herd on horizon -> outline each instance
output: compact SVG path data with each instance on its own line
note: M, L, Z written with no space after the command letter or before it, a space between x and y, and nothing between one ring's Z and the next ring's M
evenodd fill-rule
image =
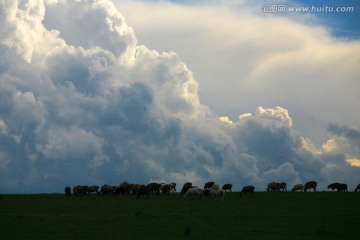
M158 183L154 182L147 184L131 184L127 182L116 185L110 185L106 184L101 187L94 185L77 185L72 188L69 186L65 186L65 195L68 196L74 195L74 196L99 195L103 196L106 195L133 195L138 198L142 197L148 197L152 194L168 194L172 192L176 192L176 183L173 182L169 183ZM233 185L230 183L225 184L221 187L213 181L205 183L203 189L197 186L193 186L191 182L184 183L180 193L185 197L183 198L190 198L213 197L216 199L223 199L226 192L232 192ZM316 193L317 181L310 181L303 184L296 184L292 187L291 192L306 192L311 190ZM265 190L268 192L283 192L287 191L287 184L284 182L270 182ZM348 186L344 183L330 183L327 188L337 192L348 192ZM240 195L248 195L252 196L255 192L255 187L252 185L246 185L239 191ZM355 192L360 191L360 184L358 184L354 191Z

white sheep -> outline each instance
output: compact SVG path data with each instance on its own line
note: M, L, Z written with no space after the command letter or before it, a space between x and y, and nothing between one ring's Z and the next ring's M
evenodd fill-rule
M302 184L295 184L291 190L292 192L297 191L301 191L302 193L304 189L304 185Z

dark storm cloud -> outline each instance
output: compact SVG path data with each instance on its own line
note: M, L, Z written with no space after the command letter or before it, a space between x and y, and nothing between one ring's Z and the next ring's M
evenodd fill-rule
M346 137L355 147L355 145L360 146L360 129L343 125L332 123L330 125L329 123L328 130L331 132L336 135Z

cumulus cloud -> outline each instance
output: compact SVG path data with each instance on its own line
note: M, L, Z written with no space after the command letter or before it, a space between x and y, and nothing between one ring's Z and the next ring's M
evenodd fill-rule
M209 106L218 116L227 116L231 119L236 119L239 114L251 112L259 106L281 106L287 109L292 117L294 126L307 136L311 138L318 147L327 139L327 123L333 122L345 125L357 125L360 121L360 113L357 105L360 100L356 89L360 88L359 58L356 53L360 48L359 41L342 38L335 38L331 36L333 25L321 18L332 14L276 14L262 13L261 8L266 2L243 1L201 1L196 4L175 4L168 1L115 1L118 8L134 28L140 43L162 51L176 51L194 73L200 86L199 95L203 103ZM354 16L358 13L343 15L334 21L338 22L347 17ZM292 1L279 1L283 4L292 5ZM308 4L305 0L302 4Z
M101 49L110 51L114 55L125 63L129 63L134 56L135 52L136 40L132 28L126 25L123 17L116 9L110 1L64 1L52 2L50 0L46 6L46 13L44 21L44 25L49 29L56 29L59 33L61 38L65 40L67 44L88 49L96 47L100 47Z
M292 126L292 120L290 116L289 115L287 110L278 106L276 108L272 109L265 109L262 107L258 107L256 113L256 115L262 117L260 118L269 119L273 119L278 120L285 123L290 127Z
M245 184L256 184L259 190L264 189L268 181L285 181L291 184L315 179L323 186L333 179L355 184L360 170L349 163L347 154L357 158L360 154L355 143L358 130L342 125L332 124L328 129L336 143L336 152L330 140L319 149L307 138L303 137L294 127L295 120L287 109L280 106L255 108L240 116L237 122L226 116L219 118L212 109L202 103L199 94L201 87L195 76L178 54L170 51L160 52L139 44L133 29L126 24L125 19L110 1L0 1L0 32L0 192L10 193L45 192L62 192L65 185L86 184L114 184L122 182L146 183L152 180L181 183L189 181L201 186L205 181L214 180L220 184L230 182L234 184L236 189Z
M347 162L354 166L360 166L360 157L359 159L360 151L360 131L358 128L337 124L332 123L328 125L328 129L331 134L331 138L325 145L326 149L331 152L345 152L346 156ZM324 149L324 144L323 147Z
M356 128L357 127L352 127L336 124L329 124L328 128L329 130L329 131L338 136L341 136L347 138L353 146L360 146L360 129Z

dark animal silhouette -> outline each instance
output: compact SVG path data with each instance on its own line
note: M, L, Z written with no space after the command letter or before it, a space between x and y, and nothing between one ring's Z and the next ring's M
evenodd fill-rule
M340 191L347 192L347 188L348 188L347 184L343 183L341 184L340 184L337 190L337 192L342 192Z
M206 182L204 186L204 189L208 189L213 187L212 186L214 185L214 182L212 181L208 182Z
M338 189L340 185L340 183L332 183L328 185L328 189L332 189L332 191L337 190L338 190Z
M188 182L184 183L184 184L182 188L181 193L182 195L186 193L188 189L190 189L192 187L192 183L191 182Z
M232 189L233 185L229 183L225 184L222 186L222 189L226 192L227 191L232 192Z
M240 192L240 197L244 194L245 196L250 195L251 197L254 193L255 187L252 185L246 185L248 186L244 186Z
M306 183L305 182L304 191L306 192L308 190L313 189L314 192L316 192L317 182L315 181L310 181Z
M65 189L65 195L67 196L71 196L71 187L70 186L66 186Z

